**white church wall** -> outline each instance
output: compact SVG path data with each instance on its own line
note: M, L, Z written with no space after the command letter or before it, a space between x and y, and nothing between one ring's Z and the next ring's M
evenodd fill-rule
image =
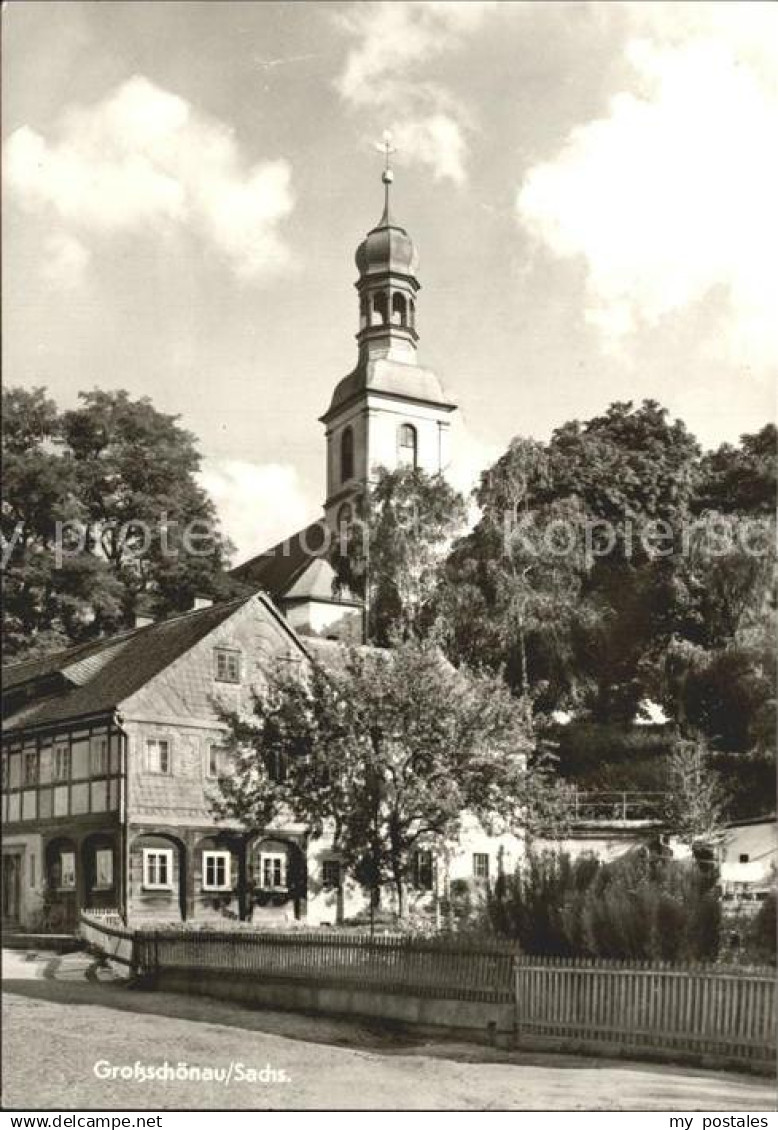
M313 635L327 637L334 636L345 642L361 643L363 614L361 609L330 602L318 602L312 600L288 605L285 609L285 616L291 627L302 635Z
M429 473L434 474L444 469L448 462L448 443L449 425L439 409L429 406L397 401L368 395L368 428L370 472L380 465L393 469L400 464L400 429L403 423L411 424L417 431L417 465Z

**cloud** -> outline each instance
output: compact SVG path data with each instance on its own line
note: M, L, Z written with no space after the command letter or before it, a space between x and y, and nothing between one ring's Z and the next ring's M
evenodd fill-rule
M312 508L302 489L297 472L292 466L284 464L259 464L236 460L206 460L197 480L211 497L217 509L223 530L236 547L235 562L240 562L265 550L294 533L312 520Z
M282 159L249 164L229 127L198 112L189 102L136 75L93 105L65 109L56 140L47 139L26 124L13 132L5 145L5 178L10 193L21 206L53 218L61 249L69 239L72 253L77 241L85 252L93 237L149 231L188 231L228 263L238 276L252 280L286 265L288 252L278 226L293 208L289 165Z
M357 41L347 57L345 68L337 84L344 97L357 104L370 105L378 98L391 97L396 83L412 66L423 63L453 48L461 46L467 35L477 29L488 12L496 8L496 3L473 0L465 4L440 0L380 0L374 3L358 3L340 17L341 26Z
M728 313L707 348L762 370L778 361L778 320L774 316L775 275L778 258L778 162L774 141L778 133L778 93L775 82L778 27L775 8L727 5L685 5L680 22L678 5L626 5L634 31L624 50L635 82L611 99L608 116L573 129L557 156L528 170L515 201L520 222L558 257L582 257L587 269L587 319L600 330L605 343L617 347L629 335L716 293L725 295Z
M391 122L391 131L394 142L405 158L428 166L436 179L449 179L457 183L463 182L466 176L465 169L466 143L461 126L449 114L435 113L425 117Z
M470 115L445 86L427 79L429 64L442 55L465 46L469 36L477 31L488 14L499 6L492 0L470 0L466 3L437 0L381 0L356 4L336 18L353 43L336 86L345 102L354 109L378 111L390 127L404 158L428 165L436 178L461 182L465 177L466 132ZM403 106L404 114L397 116L397 106ZM426 76L423 81L418 78L422 67Z
M474 432L463 418L461 412L457 412L453 417L451 429L451 449L454 455L449 467L445 468L445 475L452 486L463 494L468 502L468 525L474 525L479 516L478 508L470 498L471 492L480 484L480 476L504 453L504 445L494 442L488 442Z
M61 231L52 234L45 239L41 264L41 274L44 279L59 289L70 289L78 286L82 281L90 259L90 253L78 239Z

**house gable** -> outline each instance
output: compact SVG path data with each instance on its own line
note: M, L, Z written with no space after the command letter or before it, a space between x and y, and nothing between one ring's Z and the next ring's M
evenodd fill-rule
M260 687L269 663L299 663L305 656L302 645L266 596L258 594L241 604L233 613L121 703L121 714L126 721L171 720L212 724L218 721L218 703L229 709L250 708L252 688ZM219 649L239 655L240 680L237 684L215 678L215 653Z

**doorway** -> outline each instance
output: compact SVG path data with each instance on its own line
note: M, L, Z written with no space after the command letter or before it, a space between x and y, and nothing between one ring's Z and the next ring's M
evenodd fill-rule
M19 928L21 921L21 898L22 852L4 852L2 856L2 921L4 928Z

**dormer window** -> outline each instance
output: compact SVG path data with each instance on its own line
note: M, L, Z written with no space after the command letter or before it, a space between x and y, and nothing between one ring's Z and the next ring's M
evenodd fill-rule
M216 648L214 654L214 676L217 681L238 684L241 680L241 654L238 650L223 648Z
M342 434L340 444L340 474L341 482L346 482L354 477L354 439L352 427L346 427Z

